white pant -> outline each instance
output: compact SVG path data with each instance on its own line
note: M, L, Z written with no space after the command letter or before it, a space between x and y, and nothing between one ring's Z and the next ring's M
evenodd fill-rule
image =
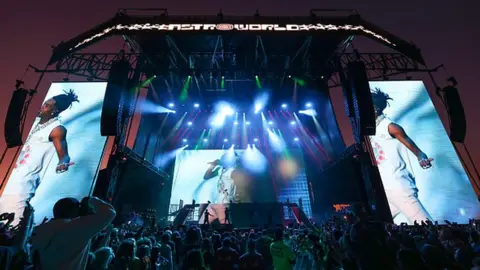
M408 224L412 224L416 221L419 222L424 221L428 219L434 221L430 215L424 207L418 198L416 191L408 192L404 190L398 189L400 190L385 190L388 201L393 218L394 218L400 214L404 215L407 220L408 220Z
M0 198L0 213L14 213L15 215L15 219L12 225L17 225L22 217L23 217L23 213L24 209L26 206L26 202L30 200L34 195L33 193L31 194L3 194Z

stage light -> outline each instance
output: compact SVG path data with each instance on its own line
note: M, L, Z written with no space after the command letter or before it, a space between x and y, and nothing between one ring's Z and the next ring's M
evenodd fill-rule
M199 106L199 103L195 103L194 106L194 108L199 108L200 104Z
M295 121L291 121L290 124L291 125L295 125L297 123Z
M261 105L263 104L257 103L255 105L255 112L256 114L260 112L263 106Z
M238 125L238 122L236 121L235 120L234 125Z
M313 116L313 117L317 115L317 113L315 109L308 109L306 110L301 110L297 113L302 114L304 114L309 116Z
M187 139L185 139L181 140L185 143L187 142Z
M287 108L287 104L284 103L280 106L284 109Z
M228 142L228 139L224 139L224 142Z
M192 122L188 122L187 124L188 126L192 126L193 123Z
M246 123L246 125L250 125L251 124L248 120Z
M274 124L273 121L268 121L269 126L270 125L273 125Z
M176 114L176 111L172 111L171 113Z
M235 112L232 107L228 106L226 106L222 108L221 112L223 115L230 116L234 114Z
M305 106L308 108L311 108L312 107L312 103L308 102L308 104L307 102Z
M173 108L174 107L174 103L170 103L169 102L168 107Z
M203 139L203 142L206 142L204 143L208 142L208 139Z
M299 141L299 138L295 137L297 138L294 138L294 141L297 141L295 142Z
M258 142L258 138L254 138L254 142Z

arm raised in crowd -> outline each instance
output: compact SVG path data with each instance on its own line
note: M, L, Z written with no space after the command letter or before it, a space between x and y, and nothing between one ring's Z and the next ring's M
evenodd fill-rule
M92 238L98 233L110 224L116 216L116 212L113 206L108 203L101 200L95 197L91 197L88 202L94 210L94 213L89 215L83 216L73 219L69 223L68 230L70 230L78 236L82 236L85 238Z

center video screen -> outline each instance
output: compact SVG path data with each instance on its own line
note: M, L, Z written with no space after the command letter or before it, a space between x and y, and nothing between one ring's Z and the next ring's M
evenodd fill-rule
M436 111L425 86L422 81L376 81L370 83L374 108L376 113L376 136L369 136L391 211L396 225L404 222L411 224L425 220L437 221L441 224L447 221L462 224L468 224L470 218L480 218L480 205L471 183Z
M176 157L170 203L172 205L178 205L181 200L186 204L190 204L194 199L197 204L258 203L264 203L283 202L298 203L301 198L303 209L307 216L311 216L311 208L307 181L302 152L298 150L288 150L288 154L284 153L270 153L266 155L253 146L245 150L241 149L209 150L183 150L178 152Z

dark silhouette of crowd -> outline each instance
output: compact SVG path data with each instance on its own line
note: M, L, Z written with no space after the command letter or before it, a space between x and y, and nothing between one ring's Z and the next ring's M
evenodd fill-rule
M213 230L209 227L185 226L160 228L153 221L151 226L140 226L124 223L117 226L112 225L116 215L114 208L109 204L97 198L85 198L80 202L69 197L56 202L53 210L54 218L34 226L33 222L34 210L30 205L26 208L19 224L12 227L12 215L1 214L0 243L0 269L96 269L134 270L149 269L172 270L215 270L246 269L304 270L317 269L404 270L480 269L480 239L476 226L450 224L440 226L429 221L411 226L386 224L371 220L361 203L354 205L351 211L341 218L334 218L310 228L297 224L272 230Z

